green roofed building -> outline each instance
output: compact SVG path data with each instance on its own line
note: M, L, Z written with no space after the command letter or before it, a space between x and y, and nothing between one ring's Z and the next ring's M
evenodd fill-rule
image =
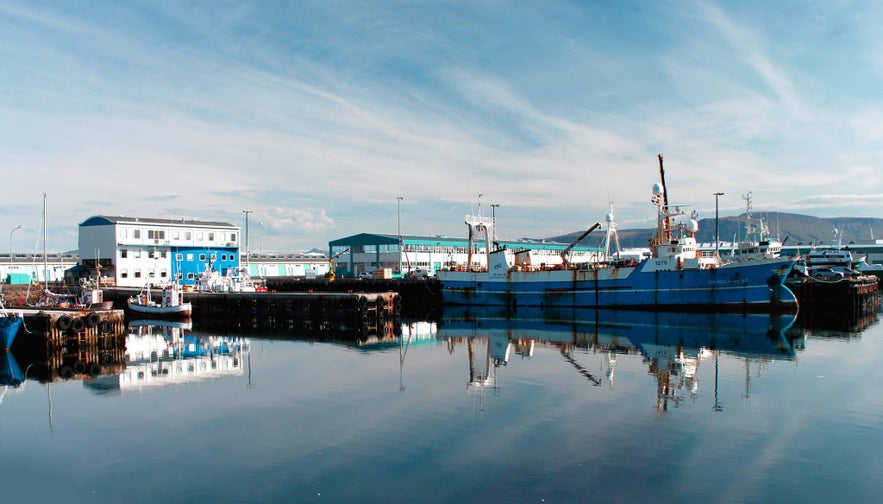
M434 276L438 270L466 267L469 260L469 239L443 236L402 235L400 244L397 235L363 233L329 241L329 256L334 263L335 276L350 277L373 273L378 270L389 270L393 277L414 275L423 276ZM530 254L532 264L554 266L562 263L561 253L567 249L569 244L541 241L520 240L516 241L497 241L495 245L513 253L522 252ZM568 253L568 260L573 263L593 261L599 252L596 247L573 246ZM472 267L486 267L485 242L476 241L473 249Z

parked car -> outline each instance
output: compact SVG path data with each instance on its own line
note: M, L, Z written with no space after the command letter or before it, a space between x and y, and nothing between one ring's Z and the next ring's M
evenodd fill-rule
M819 268L812 271L811 276L820 280L833 281L839 280L844 278L844 273L841 271L837 271L831 268Z
M373 278L373 274L365 271L362 272L358 274L358 278L363 279L369 279Z

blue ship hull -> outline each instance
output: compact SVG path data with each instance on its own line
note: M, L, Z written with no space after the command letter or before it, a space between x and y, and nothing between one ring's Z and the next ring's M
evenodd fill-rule
M570 270L508 271L496 274L485 272L451 271L439 272L444 303L451 305L504 306L509 308L528 307L568 307L623 308L647 310L697 310L762 312L773 311L796 312L798 299L782 282L794 265L794 261L786 259L736 263L708 269L654 269L656 259L647 259L636 266Z
M0 317L0 351L7 351L11 348L17 334L22 324L22 318L14 315L8 315Z

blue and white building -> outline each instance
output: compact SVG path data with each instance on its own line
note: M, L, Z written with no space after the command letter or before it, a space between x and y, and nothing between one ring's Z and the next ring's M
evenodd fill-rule
M147 283L159 284L179 278L184 285L195 285L199 274L210 267L224 275L230 270L238 269L240 257L240 228L228 223L181 219L166 219L112 216L92 216L80 224L78 241L80 262L83 266L94 268L96 262L100 264L102 277L115 279L115 285L122 287L141 287Z

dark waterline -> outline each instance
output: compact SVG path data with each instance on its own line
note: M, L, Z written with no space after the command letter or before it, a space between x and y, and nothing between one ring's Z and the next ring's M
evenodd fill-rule
M782 501L875 501L883 489L877 475L883 459L878 446L883 414L881 329L874 316L829 327L767 317L596 312L575 317L521 313L518 320L450 313L441 323L418 322L402 325L400 339L373 342L292 340L291 333L244 339L228 333L226 340L242 342L241 351L173 359L131 355L121 373L46 383L32 379L17 387L7 387L0 403L0 478L6 499L65 502L463 502L679 501L693 499L735 502ZM130 336L126 347L161 350L170 329L152 328L150 335ZM197 329L180 333L209 339Z

